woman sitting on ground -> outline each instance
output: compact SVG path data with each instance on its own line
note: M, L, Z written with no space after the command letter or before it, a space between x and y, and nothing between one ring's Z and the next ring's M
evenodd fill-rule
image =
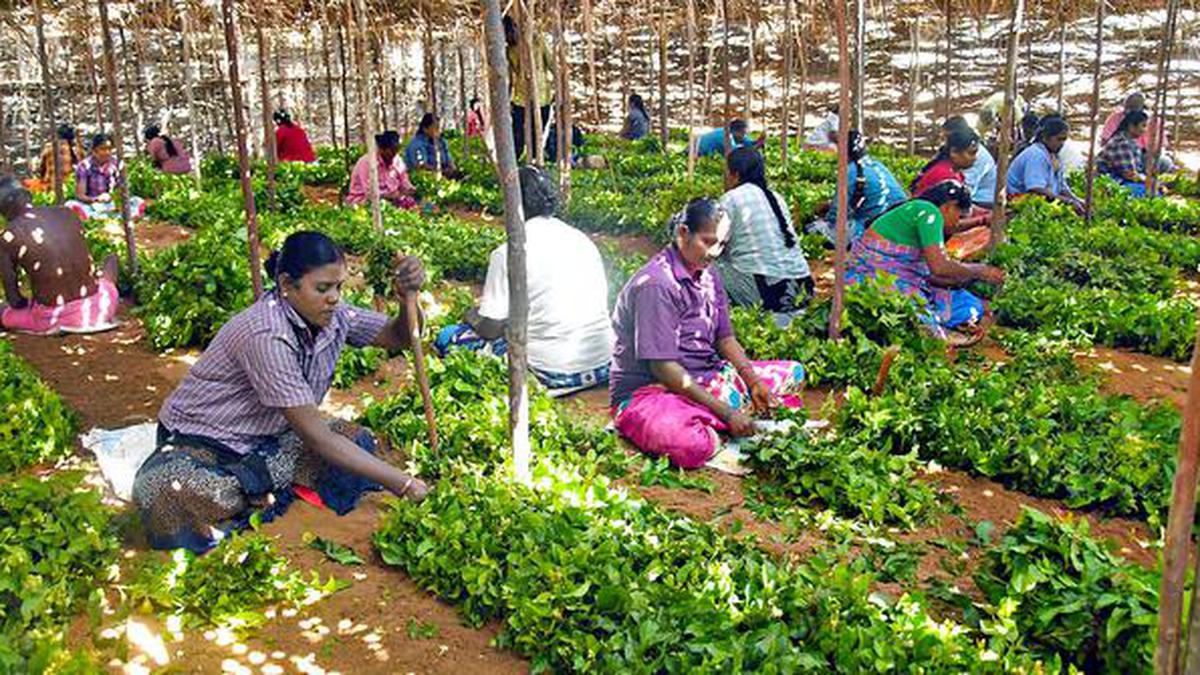
M719 202L730 220L730 228L722 251L715 263L732 304L742 306L761 306L768 311L781 316L785 322L805 307L813 294L814 286L809 267L793 226L791 215L782 196L767 187L763 156L755 148L738 148L728 156L725 180L727 191Z
M623 128L619 137L629 140L637 140L649 135L651 126L651 120L641 96L637 94L630 94L628 102L628 109Z
M424 170L440 172L447 177L456 179L463 175L456 167L450 154L447 141L441 136L440 121L435 113L426 113L421 120L417 131L407 146L405 153L405 162L410 170Z
M75 167L76 184L75 199L68 200L64 205L76 212L81 220L102 217L120 217L120 211L114 203L115 191L123 180L122 169L112 152L111 138L107 134L99 133L92 138L90 154ZM141 198L129 195L129 210L132 218L139 218L144 213L145 205Z
M798 362L750 362L733 333L725 288L710 264L719 253L729 219L720 204L710 199L695 199L669 222L673 242L633 275L619 295L613 315L616 339L611 370L610 397L615 428L645 453L667 456L677 466L694 469L707 463L720 449L719 431L745 437L756 432L752 413L765 413L776 405L799 409L805 371Z
M894 278L893 287L901 292L924 300L924 319L936 335L945 339L948 330L968 325L983 330L989 317L983 300L960 287L976 280L994 284L1003 283L1005 275L1001 269L989 265L958 262L948 257L944 246L947 237L959 230L961 214L971 209L970 195L962 184L954 181L944 181L879 217L852 250L847 278L851 284L885 273Z
M60 172L64 176L73 171L84 155L83 150L77 138L75 130L71 125L63 124L57 128L55 142L45 144L38 165L38 172L36 177L28 179L24 184L33 192L50 192L54 190L54 153L57 148L59 154Z
M317 409L330 386L338 359L346 345L361 347L371 345L394 351L410 346L407 314L393 318L340 302L347 271L342 252L326 235L313 232L296 232L266 261L266 273L276 286L226 323L175 391L167 398L158 416L158 448L138 470L132 496L142 516L151 546L205 551L227 532L245 526L252 512L261 510L267 520L283 513L297 493L342 515L352 509L363 492L383 488L419 501L427 491L425 484L374 456L375 442L369 433L350 424L325 419ZM424 270L416 257L399 260L393 281L398 294L417 293L424 280Z
M144 139L147 143L146 151L154 167L168 174L177 175L183 175L191 172L192 168L191 160L185 150L175 141L169 137L162 134L160 128L156 125L150 125L144 131Z
M1145 151L1137 141L1144 135L1149 117L1144 111L1134 110L1126 114L1115 131L1105 144L1099 156L1097 166L1099 174L1110 176L1137 197L1142 198L1146 196Z
M973 168L977 161L979 152L988 152L980 146L980 138L968 125L953 125L948 129L943 129L944 141L936 156L923 167L914 180L910 187L913 197L919 197L926 190L945 181L954 181L966 187L967 181L965 172ZM965 230L990 223L991 210L973 205L971 209L963 213L961 226Z
M485 117L478 98L473 96L469 103L469 108L466 125L466 135L468 138L475 137L483 137L487 127Z
M1065 170L1060 153L1068 138L1069 125L1060 115L1050 115L1041 120L1033 143L1023 150L1014 160L1007 173L1006 181L1009 198L1014 198L1034 193L1052 201L1061 201L1071 205L1078 213L1083 214L1083 203L1073 194L1066 179Z
M595 244L587 236L556 217L560 200L553 179L539 168L524 166L518 171L526 223L527 289L529 298L527 352L530 370L556 397L608 382L613 334L608 313L608 287L602 258ZM502 244L492 251L479 308L470 310L464 323L445 328L434 343L443 357L451 348L462 347L503 355L508 351L504 336L508 322L509 300L507 244Z
M276 125L275 134L277 159L282 162L296 162L311 163L316 161L316 156L306 132L299 124L295 123L285 109L279 109L272 115Z
M375 136L380 199L399 208L412 209L417 208L416 191L409 178L405 164L398 156L400 140L399 134L393 130L388 130ZM365 154L357 162L351 176L348 193L345 201L349 205L357 205L368 204L370 197L370 173L369 154Z
M865 139L857 129L849 131L849 163L847 178L849 188L848 201L848 243L852 244L860 238L872 220L893 207L907 200L908 196L898 181L886 166L869 156ZM816 221L808 226L809 231L823 234L832 242L836 242L836 225L839 211L835 191L834 199L830 203L823 219Z

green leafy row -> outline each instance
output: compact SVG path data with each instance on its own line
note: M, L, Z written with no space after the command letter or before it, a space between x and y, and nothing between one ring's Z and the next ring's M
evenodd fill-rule
M31 366L13 352L11 343L0 340L0 473L9 473L32 465L60 460L71 455L75 451L77 427L75 416L64 404L60 397L43 382Z

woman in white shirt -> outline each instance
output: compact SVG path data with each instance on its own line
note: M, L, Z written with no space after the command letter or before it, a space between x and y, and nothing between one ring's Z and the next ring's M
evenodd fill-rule
M530 371L556 396L597 386L608 382L613 336L608 311L608 289L603 262L597 247L587 236L556 217L559 200L552 178L536 167L524 166L519 171L526 225L527 283L529 302L527 347ZM499 356L508 353L504 335L507 326L509 298L506 243L493 250L479 307L468 312L464 322L443 329L434 343L441 355L456 347L490 351Z

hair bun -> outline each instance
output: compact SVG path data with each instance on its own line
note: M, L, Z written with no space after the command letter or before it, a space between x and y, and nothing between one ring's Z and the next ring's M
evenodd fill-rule
M270 279L276 279L280 252L277 250L273 250L269 255L264 264L264 268L266 273Z

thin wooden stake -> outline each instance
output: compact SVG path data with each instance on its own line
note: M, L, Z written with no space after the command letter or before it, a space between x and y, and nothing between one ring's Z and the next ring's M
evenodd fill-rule
M346 170L349 174L352 159L350 155L351 141L348 83L347 57L345 40L346 36L341 23L337 23L337 45L340 69L339 74L339 81L341 93L343 129L343 146ZM343 15L345 23L349 24L349 4L347 4Z
M945 108L943 117L947 117L953 114L953 107L951 95L952 61L952 9L951 0L945 0L945 51L946 57L944 75L944 104Z
M333 83L333 77L330 52L331 48L329 36L330 29L327 15L320 26L322 42L322 59L325 73L326 97L328 109L330 133L330 143L336 150L338 146L338 139L336 119L336 107Z
M1193 600L1185 651L1180 622L1183 608L1189 552L1192 546L1192 531L1196 507L1198 464L1200 457L1200 332L1191 359L1187 399L1183 417L1163 552L1163 572L1160 582L1159 601L1158 638L1155 655L1155 672L1164 674L1179 673L1196 673L1200 663L1200 613Z
M529 125L530 161L539 167L544 163L544 144L542 140L543 128L546 121L541 118L541 102L536 73L543 58L543 41L537 26L535 0L515 0L515 5L522 5L522 26L519 33L523 40L523 49L530 67L526 70L527 104L526 114Z
M1096 146L1099 126L1100 112L1100 95L1103 52L1103 24L1105 16L1105 5L1107 0L1096 0L1096 11L1095 58L1093 73L1093 89L1090 104L1090 140L1088 148L1088 162L1086 174L1085 213L1085 219L1090 225L1093 215L1094 185L1096 169Z
M839 207L836 228L835 261L835 277L829 332L830 339L839 340L841 336L841 316L844 304L846 264L848 184L849 131L851 120L851 84L850 57L846 27L846 0L834 0L835 29L837 34L839 59L838 67L840 87L838 143L839 150L837 199Z
M1157 191L1157 165L1165 140L1165 117L1167 109L1167 96L1169 89L1173 52L1178 14L1178 0L1167 0L1167 19L1161 48L1157 88L1155 94L1152 118L1155 128L1146 155L1146 195L1154 195Z
M436 456L439 450L439 438L436 419L424 354L424 348L419 324L418 293L414 292L405 293L406 313L408 320L409 339L413 358L414 370L416 374L427 426L431 451Z
M118 174L117 178L121 203L121 214L126 243L128 267L132 275L136 276L138 272L138 265L136 247L130 216L130 197L124 163L124 147L121 129L120 102L117 82L115 57L107 6L107 0L99 0L99 8L106 80L111 118L113 122L112 136L114 156L118 164ZM53 153L57 158L58 152L56 146Z
M267 70L269 55L267 44L262 27L263 16L256 19L255 27L258 56L258 68L260 84L260 102L262 125L264 137L264 150L267 165L266 184L268 210L274 210L276 206L276 174L277 152L274 132L272 128L272 114L270 98L270 91Z
M731 66L730 39L730 31L728 5L728 0L720 0L723 28L723 46L722 50L723 60L722 66L723 70L724 104L721 113L721 126L727 130L724 136L724 155L729 156L731 141L728 131L728 126L732 100Z
M669 36L668 31L667 9L668 0L659 0L658 52L659 52L658 84L661 151L662 155L666 156L668 152L669 136L670 132L668 118L667 85L668 54L667 45Z
M37 40L37 54L42 76L42 115L52 150L53 185L56 204L63 204L63 170L59 149L54 114L53 97L51 88L52 84L47 47L44 32L44 23L41 0L34 0L33 4L35 21L35 29ZM34 168L29 166L30 174L34 173Z
M182 52L184 63L185 91L188 111L190 148L193 155L192 168L192 174L198 188L201 181L201 160L202 155L199 143L199 117L195 102L195 82L196 78L191 43L191 34L189 20L189 9L185 0L179 3L178 10L181 23L181 32Z
M1066 45L1067 23L1067 15L1066 0L1059 0L1059 75L1057 87L1057 109L1061 114L1066 115L1065 100Z
M687 100L688 118L688 155L687 176L690 181L694 175L697 149L695 139L696 115L696 106L694 93L695 85L696 55L696 13L695 0L686 0L687 10L688 74Z
M744 118L748 124L752 124L754 117L754 75L756 71L756 59L757 25L756 15L750 3L753 0L748 0L743 6L748 25L748 57L747 62Z
M373 225L378 233L383 231L382 214L380 199L378 150L375 141L374 105L366 61L365 43L368 38L365 0L354 0L353 15L355 30L352 36L355 62L355 66L358 72L356 79L357 94L360 102L360 123L363 136L362 141L366 150L369 172L369 198Z
M856 45L854 85L855 96L854 109L854 126L865 134L865 92L867 51L866 40L866 0L855 0L856 20L855 35Z
M705 33L706 53L704 90L702 100L702 123L709 124L712 118L712 105L714 82L713 68L716 54L713 39L717 30L721 5L715 1L709 25Z
M1023 28L1025 0L1015 0L1010 27L1010 38L1007 59L1004 103L1002 108L999 150L997 165L998 186L992 219L989 249L993 249L1004 239L1007 216L1006 212L1008 195L1001 177L1007 176L1012 144L1012 131L1016 121L1015 116L1017 52Z
M429 15L429 9L426 2L423 0L417 4L421 16L423 57L425 85L425 94L428 110L436 114L439 109L438 102L438 93L437 89L432 20Z
M797 144L800 148L806 135L806 123L808 104L807 88L809 71L806 50L807 44L804 39L804 31L800 29L797 33L797 41L796 48L799 56L800 68L800 102L798 114L797 135ZM810 34L815 34L815 16L812 20L813 27ZM796 0L797 4L802 0Z
M915 114L917 97L920 89L921 73L920 50L920 17L918 16L913 19L910 29L911 39L911 50L909 74L910 82L908 108L908 131L907 150L910 155L915 155L916 118Z
M788 160L788 151L791 121L791 109L790 105L793 64L794 40L792 21L792 0L784 0L784 25L783 48L784 72L781 131L780 137L781 147L781 163L786 167Z
M592 36L594 30L592 4L592 0L583 0L583 35L588 66L588 82L591 95L592 123L597 124L602 123L599 89L597 81L597 74L594 42Z
M565 37L564 23L566 14L564 0L557 0L555 31L557 77L555 78L558 95L558 147L557 156L559 172L559 186L562 204L568 203L571 187L573 124L573 103L570 91L570 64Z
M259 298L263 291L262 274L259 249L260 245L255 198L250 175L250 162L247 138L247 122L241 86L239 62L239 47L236 29L235 0L221 0L221 14L228 59L228 80L233 107L241 185L244 198L250 270L254 297Z
M509 426L513 452L513 474L518 481L527 482L530 477L531 447L529 437L528 391L526 386L527 368L527 340L528 292L526 274L525 227L516 157L513 147L507 61L499 0L485 0L486 14L485 28L491 97L492 126L497 156L497 166L505 202L505 222L508 236L507 241L509 295L508 350L509 382Z

